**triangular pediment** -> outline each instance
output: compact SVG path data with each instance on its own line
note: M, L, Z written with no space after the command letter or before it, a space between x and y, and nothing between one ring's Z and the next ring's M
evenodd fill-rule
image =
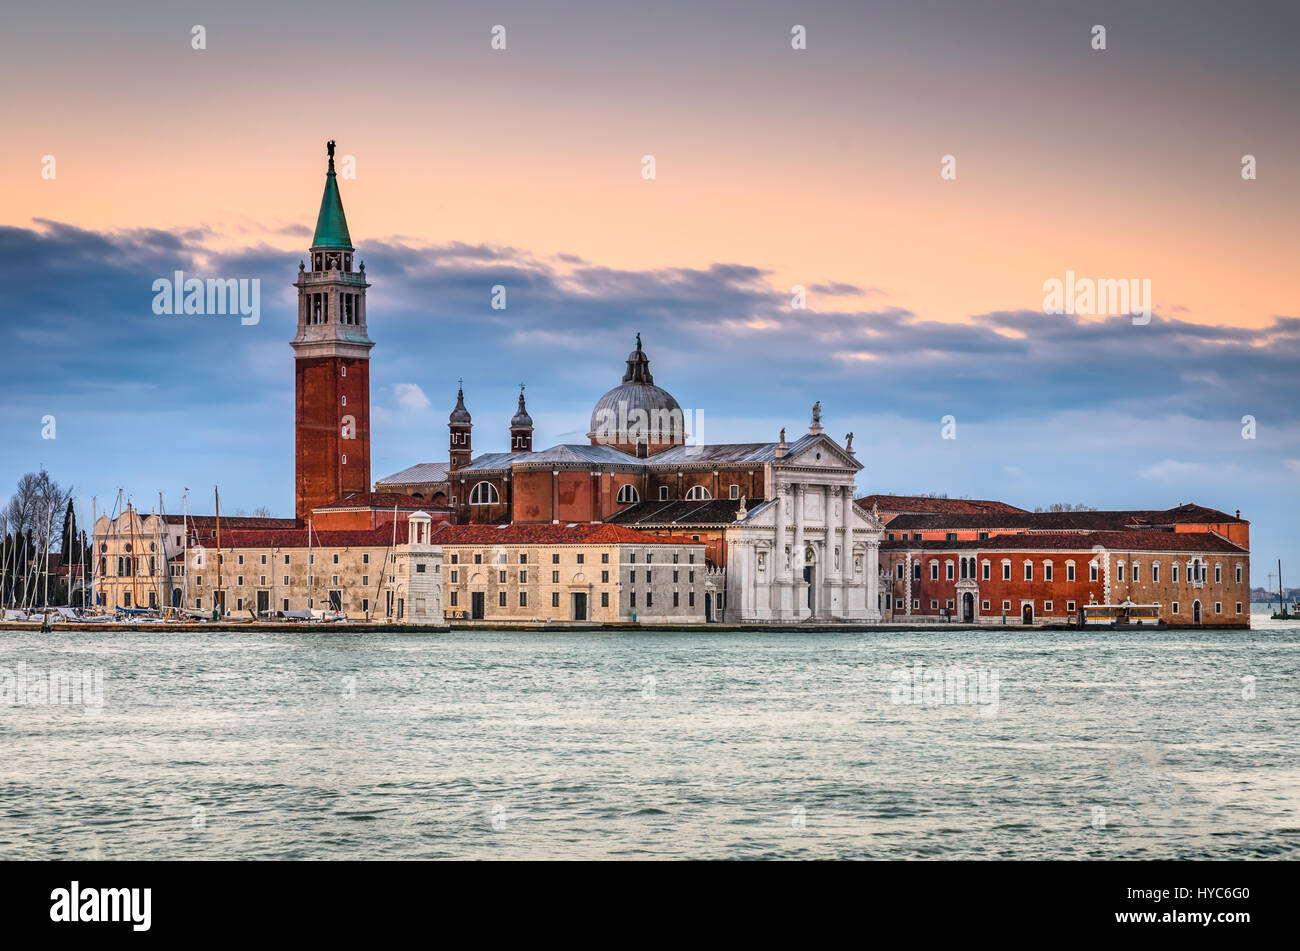
M804 436L790 447L786 455L778 464L784 466L795 466L828 469L842 469L856 472L864 467L857 459L849 454L833 439L825 433Z

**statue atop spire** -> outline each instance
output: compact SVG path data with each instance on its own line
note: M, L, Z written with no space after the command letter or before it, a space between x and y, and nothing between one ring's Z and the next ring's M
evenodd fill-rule
M335 141L331 139L327 142L328 164L327 177L313 240L312 248L336 248L353 250L338 186L334 160L335 154Z

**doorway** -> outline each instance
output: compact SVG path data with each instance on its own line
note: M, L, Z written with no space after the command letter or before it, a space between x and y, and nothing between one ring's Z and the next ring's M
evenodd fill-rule
M259 590L257 593L257 613L261 615L269 612L269 591Z
M1200 624L1202 619L1202 609L1200 600L1195 600L1193 606L1193 622L1196 624Z
M483 592L471 592L471 619L478 620L484 618L484 609L485 597Z
M803 578L807 585L807 603L810 614L815 614L815 566L809 565L803 569Z
M970 623L974 621L974 597L972 592L966 592L963 596L962 602L963 606L962 611L962 618L963 622Z
M712 594L706 592L705 597L705 608L706 622L713 622L712 598Z
M587 593L573 593L571 596L571 619L577 621L583 621L587 620Z
M1028 625L1033 623L1033 607L1032 603L1027 603L1022 606L1022 623Z

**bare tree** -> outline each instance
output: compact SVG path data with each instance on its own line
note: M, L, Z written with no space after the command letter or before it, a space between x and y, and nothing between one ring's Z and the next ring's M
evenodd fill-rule
M1092 511L1097 511L1096 507L1081 503L1065 503L1057 502L1045 508L1040 506L1035 508L1036 513L1050 512L1053 513L1060 513Z
M23 534L30 531L43 549L53 521L61 525L61 517L72 496L71 490L64 488L46 472L43 468L39 473L27 473L19 479L16 491L0 516L7 523L8 531Z

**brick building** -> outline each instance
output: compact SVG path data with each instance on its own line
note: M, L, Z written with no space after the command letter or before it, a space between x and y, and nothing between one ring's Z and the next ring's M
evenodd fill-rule
M1161 604L1161 618L1172 625L1249 626L1249 524L1236 516L1189 504L1161 511L1090 511L1061 513L928 511L899 513L890 518L880 552L882 614L892 620L929 620L948 618L975 623L1062 622L1076 619L1083 604Z

